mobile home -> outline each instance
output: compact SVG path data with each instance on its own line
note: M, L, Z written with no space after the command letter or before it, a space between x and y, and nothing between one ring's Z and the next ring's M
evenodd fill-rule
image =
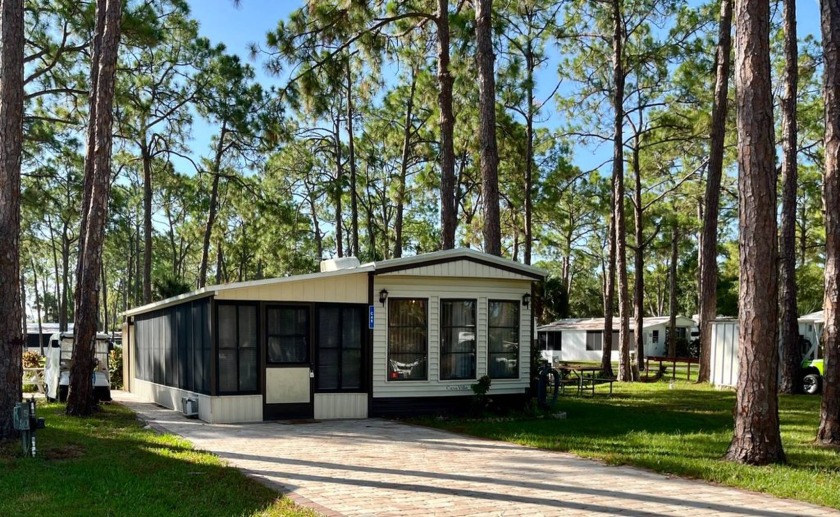
M544 358L553 362L560 361L600 361L602 357L603 335L605 324L604 318L591 318L587 319L563 319L537 328L539 343ZM652 356L666 356L669 317L648 317L643 320L642 330L645 354ZM676 316L676 331L678 339L691 339L696 333L696 324L692 319L682 316ZM618 317L613 317L613 340L612 361L618 361L618 347L614 344L618 342L619 323ZM634 343L635 324L631 318L630 325L630 342Z
M128 389L149 401L180 410L186 400L197 401L198 417L207 422L243 422L293 418L358 418L459 409L469 403L472 383L484 375L491 376L493 400L523 401L530 380L529 361L532 336L531 298L533 283L545 277L543 270L468 249L455 249L361 265L353 258L322 262L320 273L207 287L182 295L127 311L123 335L124 359Z

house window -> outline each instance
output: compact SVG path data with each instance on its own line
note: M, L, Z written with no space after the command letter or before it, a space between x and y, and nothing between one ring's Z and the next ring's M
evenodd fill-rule
M651 336L652 343L656 344L659 343L659 331L657 330L653 330L652 333L652 338Z
M309 311L307 307L299 306L271 306L266 309L267 324L266 328L267 350L267 363L272 364L294 364L309 363Z
M406 380L428 380L428 299L388 299L388 359L389 369L388 378L393 381Z
M441 323L440 380L474 379L476 370L476 300L441 300Z
M241 393L256 392L258 388L257 308L255 305L219 304L217 313L218 317L218 392L223 393Z
M587 331L586 340L586 351L598 351L602 350L602 331ZM615 332L614 334L614 340L615 338Z
M545 339L545 350L552 351L558 351L562 350L562 331L553 331L544 333Z
M519 374L518 365L520 332L519 317L519 301L491 301L488 305L489 316L488 321L488 373L491 378L518 378Z
M364 333L362 329L363 311L357 307L326 306L317 309L318 330L318 363L317 386L319 390L332 391L346 390L357 391L362 387L362 345Z

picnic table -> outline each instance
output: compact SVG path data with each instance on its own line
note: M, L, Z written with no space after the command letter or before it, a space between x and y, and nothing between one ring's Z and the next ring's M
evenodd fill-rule
M651 360L659 362L659 367L661 372L663 363L672 363L672 380L676 380L676 363L687 363L687 374L686 379L690 381L691 364L699 364L699 358L681 357L653 356L646 356L646 371L650 369L649 364Z
M561 375L561 385L576 385L577 389L578 395L582 395L585 390L589 390L594 397L595 385L608 383L610 388L609 394L612 396L614 377L602 377L602 366L560 364L557 368Z
M36 386L39 393L45 393L45 380L44 378L45 368L23 368L23 384L31 384Z

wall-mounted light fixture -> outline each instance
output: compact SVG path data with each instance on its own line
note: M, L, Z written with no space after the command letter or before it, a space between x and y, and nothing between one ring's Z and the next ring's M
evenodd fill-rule
M522 305L527 308L527 306L528 308L530 303L531 297L530 293L525 293L522 297Z
M388 296L388 292L386 289L382 289L379 293L379 302L384 306Z

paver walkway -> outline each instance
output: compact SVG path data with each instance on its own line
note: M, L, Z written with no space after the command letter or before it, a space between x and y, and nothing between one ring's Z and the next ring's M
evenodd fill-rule
M490 441L378 419L330 421L318 423L277 422L233 425L213 425L184 418L180 413L137 401L130 393L115 392L114 399L136 411L148 424L183 436L199 448L211 451L252 477L289 495L293 500L326 515L391 515L410 516L443 515L493 515L516 516L617 514L632 515L744 515L749 516L840 515L834 510L700 482L668 477L629 467L615 467L563 453L542 451L508 443Z

